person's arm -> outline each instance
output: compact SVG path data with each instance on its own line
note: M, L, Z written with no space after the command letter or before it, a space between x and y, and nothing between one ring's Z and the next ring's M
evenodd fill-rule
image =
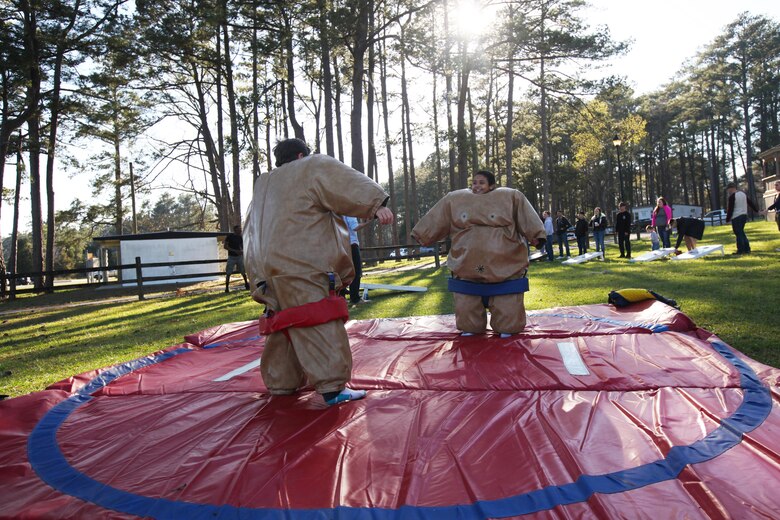
M517 191L513 195L516 199L514 220L520 235L526 238L531 245L539 248L546 242L547 234L543 223L538 214L526 197L521 192Z
M414 227L411 233L411 237L423 246L428 246L447 237L449 233L451 223L449 218L450 212L449 195L446 195L435 204L418 222Z
M726 221L728 224L731 220L731 218L733 213L735 200L735 194L737 193L730 194L727 200L727 210Z
M685 235L684 234L683 229L680 225L679 222L679 218L678 220L678 229L676 245L675 244L675 249L678 250L680 245L683 240Z
M366 175L327 155L317 154L301 159L307 161L307 175L311 176L312 181L310 185L308 194L315 205L339 215L345 215L368 219L376 217L380 207L387 203L388 195L380 186Z

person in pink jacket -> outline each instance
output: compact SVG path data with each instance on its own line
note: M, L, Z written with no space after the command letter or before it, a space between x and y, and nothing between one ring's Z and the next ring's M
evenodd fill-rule
M657 204L652 213L651 226L656 228L660 239L664 248L670 248L670 223L673 217L671 208L663 196L657 198Z

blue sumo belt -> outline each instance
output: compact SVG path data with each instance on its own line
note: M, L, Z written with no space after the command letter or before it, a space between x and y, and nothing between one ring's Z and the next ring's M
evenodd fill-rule
M495 283L485 283L475 282L454 278L448 279L448 291L453 292L470 295L481 296L484 307L488 307L489 299L492 296L522 293L529 291L529 283L527 277Z

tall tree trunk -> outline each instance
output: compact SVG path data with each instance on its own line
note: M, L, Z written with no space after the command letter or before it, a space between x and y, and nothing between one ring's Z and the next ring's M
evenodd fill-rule
M253 141L252 152L252 174L253 184L260 175L259 156L259 105L260 101L259 96L259 66L258 57L259 53L258 46L258 22L255 15L258 9L258 0L253 0L253 15L252 19L253 23L251 49L252 47L252 137ZM266 128L270 127L270 121L267 121Z
M46 183L47 207L47 220L45 257L45 271L49 273L55 269L53 265L55 244L55 227L54 176L54 167L55 161L60 108L62 69L65 50L60 42L56 49L54 70L52 76L53 84L50 111L50 124L47 148ZM54 277L48 273L43 282L48 291L53 291Z
M386 58L387 54L385 42L386 38L382 39L382 52L380 52L380 70L381 100L383 116L384 132L385 145L386 149L390 203L390 208L394 215L397 215L397 206L395 192L392 148L389 128L387 78L387 71ZM391 240L391 244L398 244L398 227L397 218L394 218L391 228L392 232Z
M30 168L29 175L32 231L32 269L35 273L43 271L42 226L40 158L40 113L36 112L28 121L29 135L29 164ZM34 276L34 289L39 290L43 289L42 276Z
M478 153L476 127L473 106L471 95L471 90L469 87L467 95L467 101L469 117L469 131L470 135L469 137L471 152L471 161L472 165L471 167L473 173L480 169L480 166Z
M12 273L17 273L18 269L17 259L19 214L22 177L24 172L22 154L22 137L20 131L19 136L19 141L17 151L17 171L15 188L14 193L14 208L12 225L11 246L9 261L9 268ZM15 293L16 279L11 282L11 299L15 298Z
M222 178L224 182L223 187L225 196L228 193L226 181L226 176L224 140L224 126L223 121L224 117L224 113L222 105L222 81L223 61L221 47L220 27L217 25L215 34L216 56L215 72L216 94L216 121L217 139L216 144L217 148L217 162ZM229 222L231 210L229 206L225 208L226 218Z
M233 225L241 223L242 210L240 193L241 189L240 184L240 165L239 132L238 126L239 116L237 106L236 96L233 78L233 71L231 53L230 37L228 27L227 19L223 17L222 26L224 45L225 82L228 98L228 105L230 121L231 140L230 141L231 146L233 195L232 199L232 213L229 217ZM223 8L225 13L227 13L227 0L223 0Z
M341 91L340 76L338 66L337 58L333 55L333 76L335 91L334 101L335 107L336 136L337 152L337 158L343 163L344 159L343 128L341 117Z
M514 187L512 160L513 150L513 115L514 111L513 104L514 80L514 62L510 59L508 62L509 69L508 73L507 110L505 136L505 166L506 186L510 188Z
M374 125L375 121L374 109L375 103L374 77L376 64L375 59L376 52L374 43L370 43L368 50L367 91L366 115L368 158L366 174L373 180L378 181L377 160ZM366 245L370 247L375 244L374 233L363 232ZM373 35L374 29L374 14L372 9L369 13L369 33Z
M24 27L23 49L26 56L28 79L24 102L20 105L22 109L16 117L11 117L7 94L9 90L7 75L3 74L2 123L0 127L0 192L2 191L4 171L11 135L33 116L38 111L41 92L40 53L37 26L37 13L28 0L20 0L21 21ZM0 272L5 272L5 264L2 245L2 240L0 240ZM5 296L6 288L6 282L5 277L0 276L0 296ZM0 197L0 210L2 207L2 197Z
M122 194L121 190L122 184L120 147L119 136L118 132L113 132L113 143L114 151L113 155L114 163L114 192L115 230L116 235L123 235L123 220L124 216L122 200ZM114 121L114 125L116 125L116 121Z
M333 99L332 86L333 80L330 65L330 45L326 12L326 0L317 0L317 4L319 12L319 30L321 58L321 63L323 74L323 86L325 105L325 131L326 151L327 155L335 157L335 146L333 134Z
M681 178L681 182L683 190L684 204L689 205L690 204L688 192L686 169L685 146L685 135L683 130L681 130L679 136L678 155L680 164Z
M542 153L542 173L543 195L543 205L546 209L551 207L551 196L550 192L551 176L549 149L548 121L547 106L547 95L545 83L545 62L542 58L540 66L540 76L539 85L541 93L540 106L541 143Z
M405 35L403 26L401 31L401 54L400 58L401 62L401 85L402 107L402 114L406 114L402 119L404 122L403 130L406 136L405 142L408 149L408 172L410 188L411 190L408 198L409 204L406 208L406 226L407 230L406 237L408 241L411 229L418 221L418 210L416 186L416 177L414 160L413 141L411 127L411 117L407 85L405 63L407 59L405 43Z
M448 170L450 186L450 192L458 188L458 183L456 175L456 155L455 134L453 126L452 111L452 80L451 43L449 25L449 1L445 0L444 5L445 48L444 53L445 87L445 99L447 119L448 159Z
M465 188L468 184L468 138L466 130L465 116L470 70L470 63L465 46L462 42L460 45L460 54L462 61L462 65L459 74L459 82L457 112L457 142L458 188Z
M137 210L135 188L135 178L133 168L133 164L131 161L129 164L129 172L130 194L131 200L132 222L132 234L138 234L137 217Z
M404 191L404 244L409 242L411 230L410 219L411 212L410 203L409 172L407 150L407 135L404 130L406 127L406 115L405 110L401 109L401 120L402 130L401 134L402 148L402 163L403 169Z
M492 67L489 73L488 89L487 98L485 104L486 115L485 116L485 150L484 159L486 168L491 169L491 135L490 128L492 123L491 120L491 111L490 109L492 100L494 81L495 77Z
M753 161L752 134L750 119L750 97L748 87L748 65L744 52L741 54L741 73L740 82L742 93L741 100L743 115L746 163L745 168L745 176L747 183L748 196L752 201L756 201L756 188L752 169Z
M436 196L437 200L443 196L442 169L442 162L438 116L438 105L437 84L438 74L434 69L433 74L433 113L434 135L435 159L436 189Z
M352 106L350 120L350 134L352 146L351 159L351 165L356 171L365 172L363 149L362 122L363 89L362 87L364 71L364 59L367 48L368 26L368 13L373 10L373 0L358 2L359 9L353 44L352 89Z
M275 120L271 112L274 105L275 97L272 90L270 94L267 90L265 93L265 127L266 131L265 134L266 156L266 172L270 172L273 168L272 155L273 157L272 150L271 122ZM273 113L277 113L275 109ZM258 178L260 174L258 171ZM257 177L253 180L256 181Z
M287 13L283 11L284 27L284 39L287 79L287 109L289 121L293 128L295 137L305 141L304 130L302 126L298 121L295 109L295 79L294 60L293 37L293 32L290 19Z
M219 230L224 231L230 231L230 225L229 217L230 211L230 197L226 183L224 170L220 169L217 153L208 123L205 96L201 80L195 65L191 64L192 79L195 86L198 103L198 108L200 123L200 131L205 148L206 156L209 169L209 177L212 185L219 224Z

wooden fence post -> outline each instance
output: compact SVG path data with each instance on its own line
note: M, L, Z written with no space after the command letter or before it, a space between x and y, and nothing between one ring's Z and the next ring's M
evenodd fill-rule
M145 297L143 293L143 283L141 263L141 257L135 257L136 278L138 289L138 296L139 300L145 300Z

